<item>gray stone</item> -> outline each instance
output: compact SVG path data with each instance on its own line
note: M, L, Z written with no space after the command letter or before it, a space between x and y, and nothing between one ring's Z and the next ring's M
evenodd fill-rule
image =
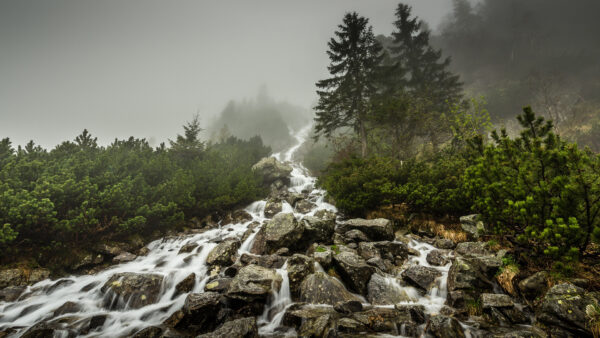
M126 304L128 308L136 309L147 305L156 303L160 297L160 292L163 279L163 275L152 274L122 273L118 273L114 275L102 286L101 291L105 294L103 303L104 307L112 310L119 309L123 309Z
M273 219L267 222L260 230L257 234L251 252L255 254L267 254L275 252L281 247L296 248L309 244L300 242L305 227L298 222L292 213L281 213L276 215Z
M191 292L195 285L196 280L196 276L195 273L191 273L175 286L175 292L173 296L173 297L177 297L178 295Z
M514 306L514 303L512 299L509 295L503 294L481 293L481 300L483 309L492 308L492 307L497 308L509 308Z
M228 266L234 263L234 258L240 246L240 241L236 239L226 239L210 251L208 255L206 260L206 264L212 266L216 265L223 266Z
M422 266L412 266L403 271L401 275L402 275L403 279L420 288L426 291L428 291L436 285L436 279L441 276L441 272L433 268Z
M360 230L365 234L372 240L378 241L385 240L393 241L395 237L392 222L387 219L380 218L371 220L361 219L351 219L342 224L339 224L342 233L351 230Z
M441 315L436 315L429 318L428 333L432 335L437 338L464 338L465 336L464 332L460 324L456 319L449 317Z
M230 321L226 322L216 330L212 332L197 336L197 338L259 338L257 322L255 317L247 317L245 318L237 319Z
M315 304L324 304L335 305L335 303L353 300L359 301L361 300L347 290L341 282L334 278L322 272L316 272L306 277L300 286L300 301Z
M334 263L344 282L353 290L361 294L366 295L367 291L367 285L371 276L375 270L373 267L368 265L365 260L355 253L350 251L344 251L334 255Z
M434 266L442 266L446 265L449 261L446 257L446 253L440 250L431 250L433 251L429 252L426 258L426 261L430 264Z
M277 180L282 180L289 181L289 176L293 169L291 166L282 163L278 161L273 157L266 157L262 159L251 168L260 175L261 175L265 183L271 183Z
M264 214L266 218L273 218L274 216L282 211L282 204L281 200L273 199L269 199L266 204L264 210Z
M368 289L367 298L370 303L376 305L391 305L412 300L405 291L399 288L399 283L388 280L394 277L389 277L387 278L375 272L371 277L371 278L368 284Z
M113 263L118 264L133 261L136 257L137 256L133 254L128 252L122 252L113 258Z
M520 290L524 297L531 300L536 298L544 294L548 289L548 282L549 276L548 272L544 271L540 271L526 278L519 282L518 286Z
M227 297L249 301L258 300L265 301L274 286L278 289L281 284L282 277L276 273L273 269L264 268L260 266L251 264L241 268L233 279L227 293Z

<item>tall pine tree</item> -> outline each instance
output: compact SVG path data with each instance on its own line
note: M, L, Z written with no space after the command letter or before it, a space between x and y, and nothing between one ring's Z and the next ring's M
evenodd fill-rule
M370 113L370 99L375 94L378 69L383 57L382 48L375 38L371 27L368 23L368 19L360 16L355 12L345 14L342 24L338 26L339 30L335 32L335 37L329 41L327 53L331 62L328 69L332 77L317 82L319 100L316 108L316 134L330 137L336 129L344 127L352 127L359 135L361 143L361 153L364 158L367 154L367 120Z

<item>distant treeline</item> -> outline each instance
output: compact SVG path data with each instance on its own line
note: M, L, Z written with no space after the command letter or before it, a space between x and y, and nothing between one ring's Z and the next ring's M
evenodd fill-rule
M184 126L186 134L180 135L167 147L164 143L153 149L145 139L130 138L126 140L116 140L108 146L99 146L96 140L86 130L73 141L67 141L48 151L30 142L24 147L13 148L9 139L0 141L0 249L6 253L15 246L32 246L41 249L63 244L76 246L106 237L125 236L133 233L144 234L176 228L193 217L202 217L251 202L265 194L261 179L252 172L251 166L271 152L257 136L245 141L231 136L219 142L207 144L199 140L200 127L197 119Z

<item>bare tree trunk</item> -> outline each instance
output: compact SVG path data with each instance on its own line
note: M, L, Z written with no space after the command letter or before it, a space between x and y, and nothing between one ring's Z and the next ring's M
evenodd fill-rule
M361 119L360 124L360 128L361 148L361 154L362 158L366 158L367 152L367 136L365 126L364 120L363 122Z

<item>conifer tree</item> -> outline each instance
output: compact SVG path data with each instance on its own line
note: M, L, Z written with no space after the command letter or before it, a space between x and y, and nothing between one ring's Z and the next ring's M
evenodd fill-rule
M344 127L352 127L359 135L361 143L361 153L364 158L367 154L367 120L370 113L370 99L375 94L378 69L383 57L381 45L376 40L371 27L368 23L368 19L360 16L355 12L345 14L342 24L338 26L339 30L335 32L335 37L329 41L327 53L331 62L328 69L332 77L317 82L319 100L316 108L316 135L330 137L336 129Z

